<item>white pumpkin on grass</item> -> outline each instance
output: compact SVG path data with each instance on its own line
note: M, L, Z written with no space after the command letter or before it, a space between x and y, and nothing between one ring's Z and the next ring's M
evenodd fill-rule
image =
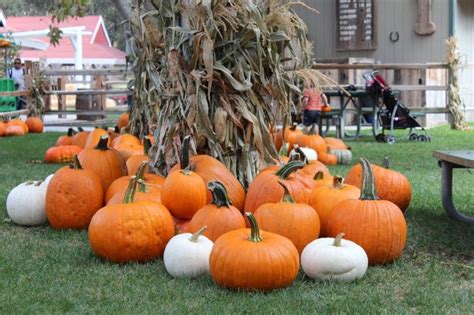
M45 199L47 184L45 184L41 181L28 181L13 188L8 195L6 203L7 212L13 223L20 225L31 226L41 225L47 222L47 219L45 211Z
M166 269L169 274L175 277L195 277L209 273L209 257L213 246L213 242L201 234L208 228L205 226L193 234L189 233L185 233L174 236L168 243L165 249L163 257L164 264Z
M335 280L347 282L362 278L366 273L368 265L368 259L367 255L362 247L351 241L342 239L345 233L341 233L335 238L320 238L308 244L303 251L301 257L301 265L303 270L308 277L319 280Z

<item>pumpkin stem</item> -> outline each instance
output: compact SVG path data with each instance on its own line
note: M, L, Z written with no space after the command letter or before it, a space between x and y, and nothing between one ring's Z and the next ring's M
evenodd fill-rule
M390 169L390 164L388 156L385 156L382 163L382 167L384 167L386 169Z
M137 186L138 192L140 192L144 193L148 192L148 188L146 182L142 179L138 179L137 177L137 184L138 182Z
M76 132L72 129L74 128L68 128L67 136L70 137L72 137L75 133Z
M333 188L338 189L343 189L344 187L344 178L340 176L334 176L333 179Z
M288 145L284 140L283 143L278 153L279 157L284 157L288 156L289 143Z
M26 187L27 186L35 184L34 183L34 181L33 180L29 180L25 182Z
M78 170L83 169L81 164L80 162L77 154L75 154L74 157L74 161L70 166L71 169L75 169Z
M303 168L305 165L303 162L299 161L293 161L288 163L279 169L275 174L277 176L282 179L288 179L288 176L292 173L299 169Z
M373 173L373 171L369 162L365 159L361 158L360 161L361 166L362 164L363 176L361 191L360 200L378 200L379 198L376 193L375 180Z
M123 203L124 204L128 204L133 202L137 187L138 183L136 176L131 176L127 189L124 196Z
M280 186L282 186L284 190L284 194L281 200L281 202L294 203L296 203L295 202L291 195L287 186L283 181L279 180L278 182Z
M324 173L320 170L318 171L316 171L318 172L314 175L313 180L324 180Z
M345 235L346 234L342 232L338 234L334 240L333 245L333 246L340 247L341 245L341 241Z
M309 161L306 155L302 149L297 145L294 146L295 152L296 152L301 156L301 160L304 162L306 163L304 164L309 164Z
M78 127L78 131L80 132L84 132L84 129L82 127Z
M289 160L290 162L293 161L303 161L300 154L296 152L292 154Z
M138 191L141 192L147 192L147 189L146 184L144 180L144 171L148 162L145 161L141 163L135 175L138 182Z
M41 179L40 181L36 181L34 182L34 186L38 187L39 186L41 185L43 181Z
M182 170L186 169L189 165L189 149L190 139L190 135L189 135L184 138L183 143L180 159L180 167Z
M208 184L208 189L211 191L213 199L212 200L212 204L216 205L218 208L225 207L229 208L231 206L231 202L228 196L228 195L227 191L225 187L221 182L217 181L213 181L209 183Z
M149 138L145 138L144 141L144 155L148 156L149 151L151 147L152 146L151 141Z
M297 129L298 124L296 123L297 122L293 123L291 127L289 127L289 130L294 131Z
M207 228L207 226L204 226L202 227L197 231L193 234L192 235L189 239L189 241L196 243L198 240L198 239L203 233Z
M122 133L121 132L120 128L119 128L117 124L114 128L114 132L118 134Z
M248 219L250 222L251 229L251 233L249 237L249 241L255 242L259 242L263 241L262 236L261 238L259 227L255 217L254 217L253 213L247 212L246 211L246 215Z
M109 138L107 135L102 135L98 143L94 149L96 149L104 151L109 150L108 146L108 142Z

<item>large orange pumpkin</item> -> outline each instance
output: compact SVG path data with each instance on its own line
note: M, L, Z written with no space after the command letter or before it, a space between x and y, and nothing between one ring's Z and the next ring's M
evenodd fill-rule
M80 146L78 147L85 148L86 146L87 140L90 133L89 131L83 131L85 130L81 127L78 128L79 132L73 136L72 140L72 144L75 145Z
M23 127L22 129L22 126L15 124L11 125L7 124L7 125L4 132L4 136L21 136L25 135L25 131Z
M74 165L61 168L54 175L49 183L46 194L46 212L48 220L53 227L57 229L68 228L84 228L88 226L92 217L99 208L103 207L103 189L99 178L93 171L82 169L79 161L76 156Z
M85 148L79 155L79 159L84 169L89 169L95 172L101 180L104 191L106 191L112 182L119 177L126 175L126 169L125 162L119 153L114 149L107 147L108 140L108 136L103 136L100 140L95 148Z
M324 140L326 143L330 151L331 150L350 150L351 148L346 146L346 145L341 139L330 137L325 137Z
M107 190L105 194L105 204L116 194L120 192L125 192L128 186L128 184L132 175L126 175L128 176L123 176L113 181ZM143 174L143 178L137 170L136 174L137 178L143 180L147 185L154 186L161 189L161 187L165 179L165 178L159 175L153 174Z
M305 246L314 240L318 238L320 230L320 221L317 213L311 206L301 203L295 203L288 190L285 184L281 183L284 190L284 195L280 202L274 203L267 203L260 206L255 212L255 217L259 224L260 228L266 231L278 234L286 237L292 241L300 255Z
M121 129L128 126L129 120L129 113L122 113L119 117L117 124L118 128Z
M236 207L232 206L229 199L224 185L217 181L208 183L208 188L212 193L213 199L211 204L205 206L198 210L194 216L193 216L189 225L189 232L194 233L204 226L208 227L202 235L207 237L214 242L218 237L227 232L245 227L245 221L240 211Z
M295 122L292 126L282 129L277 132L275 143L276 150L280 150L283 144L284 143L288 144L287 152L291 152L293 148L294 144L296 144L299 136L302 135L302 131L296 127L298 126ZM285 130L285 132L282 131Z
M94 130L89 133L86 143L84 148L94 148L100 140L103 137L107 137L108 140L107 145L110 146L111 144L111 139L109 135L108 131L101 128L95 128Z
M340 202L347 199L358 199L360 195L360 189L354 186L343 184L343 178L334 175L332 184L319 187L313 190L309 198L309 205L313 207L318 213L321 224L320 236L324 237L328 236L327 231L327 224L334 207Z
M384 200L388 200L394 203L404 212L405 212L410 203L412 196L411 184L407 177L401 173L390 169L389 166L389 162L387 157L385 157L381 167L371 163L372 170L374 173L376 189L379 197ZM346 177L346 183L360 188L362 183L362 167L359 165L355 165L350 170Z
M284 190L279 183L280 180L284 181L288 189L295 200L300 203L306 203L308 196L308 190L300 180L293 174L295 171L304 167L304 163L300 161L292 161L282 167L276 172L270 170L261 172L254 178L248 189L245 207L246 212L253 212L257 210L257 208L266 203L275 203L280 201L284 194Z
M211 276L216 283L220 286L233 289L240 289L248 291L258 290L267 291L288 286L295 280L299 270L299 258L298 251L290 240L280 235L270 232L260 231L257 222L251 213L248 217L251 223L251 229L240 229L226 233L219 237L215 243L212 249L209 260Z
M5 122L0 121L0 137L6 136L5 135L5 131L7 127L7 123Z
M377 195L374 174L367 160L361 159L363 171L363 180L360 199L356 200L347 199L337 204L333 209L327 225L328 236L334 237L343 232L346 238L360 245L366 252L369 260L369 264L382 264L392 262L401 256L403 250L406 242L407 230L405 219L400 209L392 202L385 200L379 200Z
M72 145L72 139L75 132L72 128L69 128L67 134L63 136L58 137L57 142L56 140L55 146L59 146Z
M297 137L296 142L300 147L313 149L317 152L318 156L318 160L321 153L326 152L327 148L326 144L324 140L318 133L316 125L314 125L310 127L304 132Z
M63 145L61 146L57 146L51 147L45 152L44 159L44 163L69 163L74 161L74 157L80 153L83 149L81 147L73 145Z
M12 119L14 120L10 120L7 124L7 127L12 126L20 126L23 130L26 135L29 131L28 125L23 121L20 119Z
M133 179L122 204L108 205L98 211L93 217L90 223L88 231L89 242L96 255L113 262L122 263L134 261L137 262L142 262L157 258L162 256L166 245L174 234L174 225L172 217L169 212L163 205L153 202L146 201L134 202L134 196L137 185L137 181Z
M143 147L143 151L142 154L138 155L133 155L128 158L126 162L126 163L128 174L135 174L139 167L143 162L148 162L149 160L148 152L151 147L151 141L147 138L145 138ZM149 171L148 170L148 166L146 166L145 172Z
M28 127L30 133L42 133L44 129L44 124L40 117L28 117L25 122Z

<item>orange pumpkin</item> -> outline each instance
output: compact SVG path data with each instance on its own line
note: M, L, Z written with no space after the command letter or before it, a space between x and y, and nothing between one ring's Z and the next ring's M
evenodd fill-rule
M301 130L297 128L297 123L294 123L293 125L284 129L285 131L283 136L283 129L279 130L276 136L275 144L276 150L280 150L284 143L288 144L288 147L287 152L291 152L295 143L297 143L297 138L303 134ZM285 137L285 141L283 141L283 137Z
M85 130L81 127L78 128L79 132L74 135L72 139L72 144L75 145L80 146L78 147L85 148L86 146L87 140L90 133L89 131L83 131Z
M101 180L104 191L106 191L112 182L119 177L126 175L126 169L125 162L119 153L114 149L107 147L108 140L108 136L103 136L100 140L95 148L85 148L79 155L79 159L84 169L89 169L95 172Z
M25 122L28 127L30 133L42 133L44 129L44 124L40 117L28 117Z
M329 105L323 105L321 109L322 112L330 112L332 111L332 107Z
M20 119L12 119L14 120L10 120L7 124L7 127L12 126L20 126L23 130L26 135L29 131L28 125L23 121Z
M259 224L260 228L266 231L278 234L286 237L291 240L297 249L299 254L301 254L305 246L314 240L318 238L320 230L320 221L317 213L311 206L301 203L295 203L284 183L280 182L284 190L284 195L280 202L274 203L267 203L260 206L255 212L255 217Z
M333 182L333 176L328 176L322 171L318 171L314 177L313 178L315 185L313 191L316 189L320 188L318 187L323 187L329 185L331 185Z
M312 126L308 128L305 132L301 134L297 137L296 142L299 146L304 148L304 147L312 149L316 151L318 155L318 159L319 161L319 156L322 152L326 152L327 151L327 147L325 142L323 138L319 135L318 134L317 125L312 125Z
M129 123L129 113L123 113L119 116L118 120L117 125L119 129L121 129L127 127Z
M318 160L325 164L326 165L336 165L337 163L337 157L335 154L331 153L324 152L320 154L318 152Z
M22 126L14 124L12 125L7 124L6 128L5 129L4 136L24 136L25 134L24 128L22 128Z
M74 161L76 155L80 154L83 148L73 145L63 145L61 146L50 147L45 153L44 158L44 163L69 163Z
M5 122L0 122L0 137L1 137L5 136L5 132L7 127L7 123Z
M135 174L138 169L139 166L144 162L148 162L149 160L148 152L151 147L151 143L149 139L145 137L143 149L143 154L130 156L127 160L126 163L128 174ZM148 170L148 166L147 164L145 171L146 173Z
M283 181L295 200L300 203L307 203L308 192L304 185L293 173L304 166L304 163L300 161L293 161L280 168L277 172L269 171L260 172L254 179L248 189L245 207L246 211L253 212L257 210L257 208L266 203L275 203L280 201L284 194L284 190L279 183L280 179Z
M142 262L157 258L162 256L166 245L174 234L174 225L173 220L168 210L162 205L154 202L146 201L135 202L134 197L137 186L137 180L131 180L129 188L126 193L122 204L108 205L100 209L93 217L90 223L88 231L89 242L96 255L113 262L122 263L134 261L137 262Z
M314 190L312 192L309 199L309 205L313 207L316 211L318 213L321 224L320 236L324 237L328 236L327 231L327 226L329 218L335 206L340 202L347 199L358 199L360 195L360 189L354 186L343 184L343 178L334 175L332 185L325 185Z
M346 144L340 139L331 137L327 137L323 139L326 143L330 151L331 150L350 150L351 148L346 146Z
M52 178L48 186L46 194L46 214L51 225L56 229L69 228L76 228L81 229L87 227L96 211L103 206L103 189L99 178L93 171L82 169L79 161L76 156L74 165L64 167L57 171Z
M198 210L191 220L189 227L190 233L194 233L204 226L208 227L202 235L207 237L214 242L218 237L227 232L242 228L245 228L245 221L240 211L236 207L232 206L229 199L224 185L217 181L208 183L208 188L212 193L213 199L211 204L205 206Z
M209 258L210 272L213 279L219 286L234 289L240 289L248 291L258 290L267 291L288 286L295 280L299 270L299 258L298 251L290 240L284 237L274 233L259 230L257 222L252 214L247 217L251 223L251 229L240 229L223 234L214 244Z
M116 194L120 192L125 192L128 186L129 181L132 175L127 175L129 176L124 176L117 179L110 185L105 194L105 204ZM138 170L136 174L138 180L143 180L147 185L154 186L161 188L162 185L165 179L162 176L154 174L142 174L143 176L142 178Z
M186 219L182 219L174 217L173 216L173 220L175 225L175 234L189 233L189 225L191 221L192 220Z
M198 174L185 168L178 171L174 171L167 176L162 186L161 198L163 205L169 209L173 216L183 219L191 219L196 212L206 204L207 198L207 191L205 182Z
M59 146L72 145L72 139L75 132L72 128L69 128L67 134L63 136L58 137L57 142L56 140L55 146Z
M360 199L354 200L348 199L337 204L333 209L328 221L327 230L329 236L334 237L343 231L345 234L345 238L354 242L361 246L366 251L369 261L369 265L390 263L400 257L405 246L407 230L405 219L400 209L392 202L385 200L379 200L377 195L374 174L368 160L361 159L363 174L363 179Z
M390 169L389 165L389 161L387 157L385 157L381 167L371 163L372 171L374 172L376 189L379 197L384 200L388 200L396 204L404 213L410 204L412 196L411 184L407 177L401 173ZM350 170L346 177L346 183L353 185L360 188L362 183L362 167L359 165L355 165Z
M94 148L99 142L101 138L106 136L108 140L107 145L108 146L112 145L111 144L111 140L107 131L101 128L95 128L94 130L89 133L86 143L84 148Z

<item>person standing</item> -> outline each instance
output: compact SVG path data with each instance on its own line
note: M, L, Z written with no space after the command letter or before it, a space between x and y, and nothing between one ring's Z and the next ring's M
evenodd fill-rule
M23 90L25 89L25 85L24 76L25 72L20 58L15 58L14 63L14 67L9 69L8 72L8 77L14 81L16 90ZM17 103L16 107L18 111L19 110L23 108L25 103L24 98L22 97L17 97Z
M322 107L328 104L326 95L316 88L314 84L311 83L309 86L304 89L303 94L303 104L304 108L303 115L303 124L306 126L310 126L314 124L318 124L321 112Z

